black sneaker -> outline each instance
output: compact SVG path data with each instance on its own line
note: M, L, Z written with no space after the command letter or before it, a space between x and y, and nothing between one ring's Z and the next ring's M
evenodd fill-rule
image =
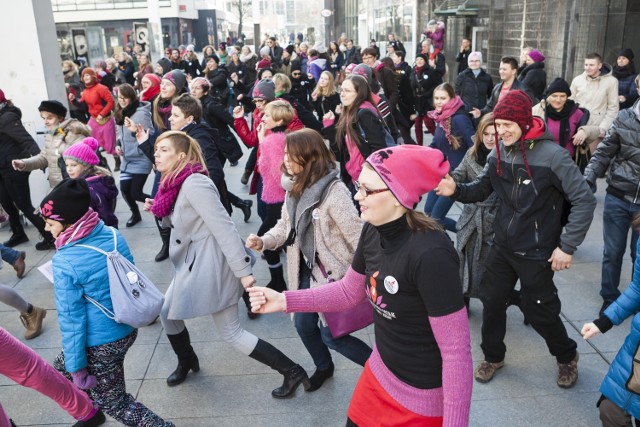
M28 242L29 240L26 234L22 233L23 234L12 234L9 240L5 241L3 244L8 247L13 247L18 245L22 243Z
M105 423L106 421L105 416L102 410L98 410L94 416L90 419L85 421L79 421L72 426L74 427L96 427L101 425Z
M45 240L38 242L35 246L36 250L43 251L48 250L55 249L55 240Z

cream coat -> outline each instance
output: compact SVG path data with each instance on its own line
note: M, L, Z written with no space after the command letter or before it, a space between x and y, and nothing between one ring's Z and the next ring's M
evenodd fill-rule
M585 126L578 128L584 130L587 134L587 142L591 143L599 138L601 128L605 133L614 121L619 110L618 91L618 80L612 75L610 66L603 64L603 73L594 79L590 78L584 73L574 78L570 87L572 94L571 99L590 112L590 116L589 120Z
M351 264L352 259L358 244L363 225L352 200L351 194L345 185L341 182L336 181L330 188L321 203L313 211L316 251L320 260L324 266L328 275L328 279L324 278L316 262L312 268L311 288L326 284L330 280L338 280L342 278ZM291 229L291 222L285 201L283 205L281 217L277 224L263 236L263 249L271 250L281 246L285 243ZM288 289L294 290L299 288L299 271L301 253L298 241L294 241L287 249Z
M172 320L182 320L215 313L238 303L243 291L239 278L252 274L251 259L248 255L234 223L231 219L220 201L218 191L210 178L201 174L193 174L184 181L177 198L172 215L163 219L163 225L172 227L169 254L176 271L175 277L167 291L167 299L171 305L168 311L168 318Z
M58 164L58 160L69 146L81 141L86 137L91 136L91 129L86 125L75 119L68 119L61 123L58 129L53 134L47 133L44 139L44 147L39 155L23 159L25 165L22 171L31 171L39 169L49 168L48 180L51 188L55 187L58 183L62 181L62 174Z

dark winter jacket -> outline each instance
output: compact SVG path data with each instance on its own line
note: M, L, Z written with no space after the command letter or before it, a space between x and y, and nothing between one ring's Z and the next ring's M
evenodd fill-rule
M472 138L475 133L473 123L469 115L462 106L451 118L451 134L456 137L461 146L455 151L447 139L444 131L442 127L438 125L431 143L430 147L438 149L442 152L448 160L452 171L461 163L467 151L473 144Z
M541 100L546 87L546 73L544 69L544 62L535 62L525 67L519 75L517 80L523 83L529 88L536 99Z
M118 219L114 212L115 207L118 194L118 190L113 177L109 175L93 175L85 178L89 188L90 194L90 206L98 215L101 220L108 226L118 227Z
M471 52L471 50L466 50L462 52L458 52L457 56L456 57L456 62L458 62L458 74L462 73L464 71L468 68L468 59L469 55Z
M199 77L203 74L201 66L197 60L196 58L195 60L191 61L185 60L186 64L186 69L185 73L193 78Z
M487 102L491 95L493 87L493 81L490 75L481 69L477 78L471 69L467 68L458 75L455 84L455 91L460 97L464 103L466 111L470 111L474 108L482 109L486 106Z
M198 142L202 150L206 165L210 177L218 188L220 183L224 181L224 174L219 155L218 148L219 135L218 131L212 128L205 122L196 123L192 122L181 130L186 133Z
M227 82L229 75L228 71L226 67L220 64L217 69L213 71L207 72L206 78L209 80L210 86L209 94L217 99L226 107L228 103L228 97L230 93L229 86Z
M534 128L545 129L540 137L524 141L526 159L531 173L529 177L519 143L506 147L499 141L501 176L497 171L498 159L495 148L489 155L483 172L472 183L458 184L454 198L464 203L482 202L495 190L501 203L495 221L495 244L500 248L522 257L546 261L557 246L566 254L573 254L584 239L593 218L596 200L568 152L553 141L541 118L534 117ZM565 199L572 205L564 231L562 224L563 206Z
M498 101L500 96L500 92L504 82L500 82L494 86L491 95L484 108L481 109L482 115L493 111ZM510 90L522 90L529 96L532 101L533 106L537 103L537 100L533 93L527 85L520 81L516 79L511 86Z
M433 109L433 91L438 85L442 83L442 77L440 73L429 66L425 66L422 70L418 71L414 68L414 72L412 74L411 84L414 92L415 109L418 114L422 115L426 115L427 112Z
M375 76L380 85L383 90L385 97L387 98L390 109L394 111L397 107L400 95L399 90L399 76L392 70L381 64L376 67Z
M637 84L636 86L635 81L636 76L637 78L637 74L632 74L623 78L618 78L618 96L623 96L626 98L625 102L620 102L619 106L620 110L631 107L639 97ZM613 71L615 72L615 66Z
M352 49L347 49L345 52L345 61L344 66L346 66L353 63L354 64L358 64L362 63L362 58L360 52L361 48L358 46L354 45Z
M617 197L635 204L640 204L640 99L630 108L621 110L594 153L584 173L585 178L589 184L593 186L598 178L604 177L607 171L607 181L608 185L607 192Z
M413 90L411 84L411 77L413 70L411 66L406 62L401 63L396 65L396 74L398 78L398 86L399 92L398 109L403 116L408 117L415 112L415 106Z
M308 109L311 109L310 105L309 100L312 89L312 82L310 82L304 72L301 77L297 79L295 78L290 78L291 84L291 88L289 94L297 99L297 101Z
M135 71L133 63L124 61L125 62L118 62L118 70L124 74L125 82L131 85L135 85L135 80L134 73Z
M276 99L282 99L290 103L296 111L297 116L302 123L305 127L313 129L320 132L322 128L322 124L320 120L313 114L312 110L308 108L309 104L303 106L294 95L293 97L290 93L284 93Z
M221 156L221 163L224 163L222 156L231 162L235 162L242 157L242 151L236 138L231 131L233 127L233 118L226 108L213 97L206 95L200 99L203 110L203 118L211 128L216 129L219 134L219 149Z
M12 160L31 157L39 154L41 150L31 135L26 130L22 124L21 119L22 115L20 109L14 106L6 106L0 110L0 176L7 177L30 173L28 172L22 172L14 170L11 164Z
M333 93L335 94L325 97L319 95L315 101L313 101L312 105L314 110L320 119L322 119L324 115L330 111L335 112L337 106L341 104L340 95L337 93ZM337 117L336 120L337 123Z

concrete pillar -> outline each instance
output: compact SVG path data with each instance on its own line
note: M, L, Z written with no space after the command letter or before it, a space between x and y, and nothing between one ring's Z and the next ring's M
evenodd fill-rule
M67 105L65 87L61 67L61 62L52 9L50 1L34 0L24 0L11 3L10 7L3 8L3 19L4 25L0 25L0 40L4 40L5 48L17 50L20 54L11 61L3 61L0 67L0 87L5 93L22 112L22 120L26 128L34 137L41 147L44 139L36 135L36 131L42 131L44 127L37 108L42 100L55 99ZM46 175L39 171L34 171L31 175L31 195L34 205L38 204L48 190Z

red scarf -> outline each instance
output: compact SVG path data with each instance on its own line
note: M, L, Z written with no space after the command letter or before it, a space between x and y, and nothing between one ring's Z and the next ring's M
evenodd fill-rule
M85 237L91 233L100 221L98 214L90 207L87 212L76 222L72 225L68 227L56 238L55 243L56 249L60 249L62 247Z
M451 118L464 104L460 97L456 96L445 104L440 112L433 110L427 113L428 117L432 119L441 126L445 133L446 138L451 146Z
M161 182L160 187L157 193L151 210L154 215L159 218L162 218L170 215L174 207L178 195L182 185L187 178L193 174L198 173L208 175L207 171L202 164L198 163L186 165L173 179L169 180L163 179Z

